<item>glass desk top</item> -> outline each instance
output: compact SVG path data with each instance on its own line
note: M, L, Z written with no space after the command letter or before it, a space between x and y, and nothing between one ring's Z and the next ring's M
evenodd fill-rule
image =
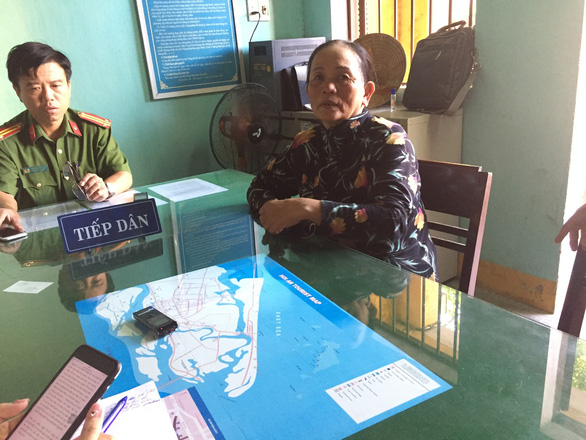
M302 286L307 285L334 303L329 310L341 332L351 328L356 339L344 346L327 349L299 362L316 371L337 362L336 371L343 370L344 351L364 343L368 335L387 341L444 381L452 388L362 429L358 423L352 432L340 430L350 419L344 411L325 411L323 395L299 395L309 410L301 416L291 416L290 423L280 423L274 438L313 438L301 426L320 426L320 438L478 439L586 438L586 344L581 340L543 326L451 289L395 268L383 262L318 237L305 239L267 235L249 219L245 194L252 177L235 171L225 170L196 177L226 190L176 203L162 195L154 185L136 189L156 199L163 230L160 234L71 255L65 253L55 217L64 213L87 208L75 202L33 209L22 213L29 237L13 245L0 246L0 326L2 337L0 356L0 401L37 396L74 348L88 341L92 346L105 338L81 304L105 304L122 290L234 261L265 261L267 256L277 265L263 265L263 270L282 266L287 277ZM260 337L255 354L246 358L254 361L255 374L283 377L290 366L277 361L289 358L281 346L260 343L263 332L287 338L288 319L273 302L268 305L261 298L257 313L261 317L253 334ZM364 374L389 363L385 353L367 348L351 364L364 366ZM5 291L20 281L51 283L38 294ZM279 391L266 397L285 414L297 414ZM237 417L218 409L211 412L219 426ZM205 383L214 373L197 364L199 382ZM260 403L252 424L267 425ZM241 438L268 438L262 430L252 434L244 429ZM308 324L306 329L319 338L325 330ZM225 295L222 300L238 304L238 296ZM174 288L182 289L190 278L186 275ZM127 360L121 360L125 372L133 371ZM225 325L212 316L208 317L214 326ZM257 298L271 294L267 286ZM188 298L183 298L190 308L195 304ZM222 282L238 284L239 280L229 279ZM275 391L284 385L275 383Z

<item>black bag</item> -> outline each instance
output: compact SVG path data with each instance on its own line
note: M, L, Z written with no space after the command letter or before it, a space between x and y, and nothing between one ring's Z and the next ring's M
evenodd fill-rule
M466 21L459 21L443 27L418 43L414 54L402 103L408 109L431 113L443 113L449 115L453 115L461 105L477 74L478 68L475 57L474 30L469 27L465 27Z

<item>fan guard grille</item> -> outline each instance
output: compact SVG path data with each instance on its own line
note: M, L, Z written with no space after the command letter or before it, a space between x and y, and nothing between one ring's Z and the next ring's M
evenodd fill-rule
M277 105L267 89L263 85L252 83L239 85L228 91L219 101L214 111L210 124L210 145L215 158L223 168L232 168L249 173L255 174L273 157L280 139L281 127L281 118Z

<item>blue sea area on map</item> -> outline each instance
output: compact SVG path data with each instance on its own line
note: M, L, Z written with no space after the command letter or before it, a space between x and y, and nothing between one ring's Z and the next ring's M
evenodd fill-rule
M147 347L161 374L155 382L162 396L194 386L225 438L274 438L276 432L281 439L315 438L343 438L450 388L448 384L408 357L387 341L268 257L258 256L218 265L223 271L219 277L218 302L227 291L234 300L228 303L221 303L221 307L237 307L239 316L237 328L240 333L252 324L249 317L244 316L245 302L235 297L241 282L254 277L263 283L258 300L258 318L254 332L225 336L237 339L238 347L224 353L218 358L222 368L198 376L198 380L181 378L169 367L173 351L170 340L175 334L152 342ZM132 312L146 306L156 282L76 303L87 343L117 358L123 365L121 373L107 394L116 394L151 379L140 371L137 359L144 335L119 330L133 320ZM391 410L358 424L326 393L328 389L392 363L405 358L440 385L440 387ZM241 394L231 398L226 391L228 374L240 374L241 359L249 360L257 371L248 377ZM129 309L116 317L115 330L110 329L110 323L94 312L99 305L109 307L119 299L129 301ZM213 336L204 324L193 336L194 341ZM323 420L337 420L327 425ZM257 353L251 355L255 343ZM291 420L303 421L292 425Z
M136 356L132 356L127 344L131 341L122 339L111 331L109 322L96 316L95 312L96 306L107 296L102 296L75 303L83 326L84 321L89 329L89 332L84 330L87 343L116 358L123 366L118 377L105 394L104 397L117 394L140 384L147 382L149 378L138 373ZM167 366L165 374L169 377L175 376L168 367L168 362L163 362L171 357L172 351L167 344L157 344L152 347L156 354L157 359L162 359L158 366L164 370ZM141 291L135 298L134 304L142 304L151 292L147 285L140 285ZM124 315L120 316L120 323L133 322L132 313L143 307L137 306L128 310ZM141 338L135 338L133 346L138 346ZM132 368L127 367L132 364Z

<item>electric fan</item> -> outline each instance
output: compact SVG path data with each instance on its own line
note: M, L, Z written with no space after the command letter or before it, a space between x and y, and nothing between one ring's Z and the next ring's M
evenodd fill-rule
M223 168L232 168L255 175L271 158L275 154L281 135L281 119L279 110L274 100L267 89L263 85L252 83L247 83L236 86L227 92L219 101L212 115L209 135L211 148L215 158Z

